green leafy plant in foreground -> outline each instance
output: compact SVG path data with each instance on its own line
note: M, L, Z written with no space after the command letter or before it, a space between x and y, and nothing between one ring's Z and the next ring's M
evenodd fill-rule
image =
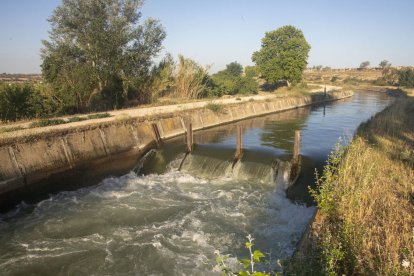
M244 267L242 270L235 272L230 269L226 263L230 255L221 255L217 249L215 252L216 256L216 262L218 266L221 271L223 276L237 275L242 276L263 276L280 275L276 272L272 273L263 271L256 271L255 266L257 264L261 264L268 261L265 260L265 255L261 251L257 250L253 250L254 243L253 242L254 238L250 234L246 237L248 241L245 244L245 246L249 252L250 258L246 258L239 260L240 264Z
M338 271L338 267L342 265L345 257L346 257L346 249L343 244L347 244L347 238L345 234L337 229L337 226L343 225L343 222L339 221L337 211L339 209L338 202L338 196L335 188L338 184L340 171L340 164L344 157L347 148L344 145L342 140L340 139L335 146L334 150L330 154L321 176L316 170L315 174L317 183L317 189L309 189L310 193L315 200L321 214L327 218L325 219L331 223L322 230L324 234L320 236L320 243L321 249L318 253L322 255L318 257L323 261L320 264L320 268L325 275L337 275Z
M337 206L335 205L336 201L335 198L334 187L338 179L338 168L341 161L345 153L346 148L343 144L342 140L339 140L334 149L330 154L326 164L324 167L323 174L320 176L316 170L315 173L317 184L318 189L309 189L310 193L317 203L319 209L321 213L325 214L330 215L336 210Z

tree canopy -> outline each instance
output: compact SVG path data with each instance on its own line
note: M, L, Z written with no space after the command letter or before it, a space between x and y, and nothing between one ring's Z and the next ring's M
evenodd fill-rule
M242 74L243 70L243 66L236 61L235 62L231 62L231 63L226 65L226 72L233 76L240 76Z
M369 61L365 61L361 63L359 67L359 69L365 69L369 67L370 66L370 62Z
M379 63L379 67L383 69L390 67L391 67L391 62L390 64L387 60L383 60Z
M256 63L261 75L268 83L273 84L282 81L297 83L301 81L302 75L307 65L308 54L311 48L304 36L302 31L292 26L288 25L273 31L267 32L262 40L261 49L253 53L252 60Z
M142 14L138 11L142 5L142 0L63 0L62 4L54 10L53 15L48 19L52 26L48 41L43 41L42 58L42 71L44 79L53 85L55 90L59 91L58 97L63 101L70 102L78 109L90 108L92 102L98 98L105 100L115 107L119 105L120 101L125 100L136 82L145 77L150 71L153 57L161 51L161 44L166 35L158 20L147 19L142 25L137 24Z

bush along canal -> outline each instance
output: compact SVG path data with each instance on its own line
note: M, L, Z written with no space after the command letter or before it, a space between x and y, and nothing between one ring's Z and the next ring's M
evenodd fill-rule
M134 163L134 169L121 176L109 176L97 184L70 191L63 191L53 194L46 199L34 203L22 202L10 210L0 215L0 271L5 275L37 273L44 275L68 274L73 275L93 274L186 275L216 275L221 274L215 263L215 251L232 255L227 261L230 267L237 269L238 259L247 257L245 247L246 235L251 234L255 239L255 247L264 252L271 252L272 263L288 258L294 251L297 243L316 210L310 199L307 187L314 185L314 168L320 169L339 138L346 140L352 137L358 126L388 105L393 100L382 93L356 92L353 97L323 105L303 107L194 132L192 153L182 161L187 148L182 135L165 141L156 149L150 151L142 158ZM301 146L302 170L295 185L286 190L282 177L286 164L292 157L295 130L301 130ZM232 161L235 153L239 126L242 130L243 155L235 165Z

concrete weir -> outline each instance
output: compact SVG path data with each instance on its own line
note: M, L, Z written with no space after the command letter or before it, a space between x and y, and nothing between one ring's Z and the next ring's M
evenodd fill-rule
M56 175L71 173L75 174L81 168L94 168L115 167L124 162L134 163L141 156L153 146L156 138L153 125L156 125L161 139L166 139L186 133L185 125L191 120L193 130L195 131L248 118L300 107L312 104L336 100L353 96L352 91L339 91L326 94L316 93L310 96L279 98L263 101L256 101L227 105L218 113L206 108L202 108L146 117L116 119L100 123L88 124L75 127L70 124L62 125L47 131L38 130L33 132L16 131L14 136L0 136L0 197L0 202L7 194L16 190L33 190L32 185Z

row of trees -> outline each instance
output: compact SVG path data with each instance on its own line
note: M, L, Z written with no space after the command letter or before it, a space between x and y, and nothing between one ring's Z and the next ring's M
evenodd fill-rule
M331 67L327 66L319 65L315 65L311 68L314 70L320 71L324 71L331 70ZM383 60L379 63L378 67L379 66L378 68L383 69L391 66L391 62L390 64L387 60ZM369 68L369 67L371 63L368 61L363 61L358 68L359 69L361 70Z
M94 95L96 90L74 90L75 91L83 91L83 99L94 98L89 106L82 105L88 101L81 101L82 97L72 94L70 90L65 90L48 83L30 83L20 84L0 83L0 121L14 121L27 118L47 117L53 115L71 114L86 111L95 111L111 109L110 103L121 105L138 105L144 103L156 102L158 98L167 96L175 98L194 99L208 97L219 97L224 95L247 94L256 94L259 88L256 81L257 73L254 67L250 66L244 69L238 62L233 62L227 65L226 69L210 76L207 68L200 65L193 60L180 55L176 61L169 54L157 64L152 66L145 78L136 83L137 90L130 89L125 99L116 85L106 88L101 95ZM82 84L77 83L80 89Z
M43 57L42 71L44 79L55 92L54 98L65 106L63 112L73 112L119 108L127 105L154 102L159 96L168 95L187 98L199 98L205 96L220 96L225 94L252 93L257 92L257 86L252 77L242 76L243 68L237 63L230 64L227 69L212 76L208 75L208 67L201 66L191 59L179 56L177 62L168 54L158 65L153 65L153 60L159 53L162 48L162 42L166 34L158 20L150 19L138 25L141 15L139 11L142 5L142 0L65 0L54 12L49 20L52 25L49 41L43 41L42 59ZM228 70L235 65L239 71L234 73Z
M384 69L389 68L391 67L391 63L390 62L386 60L382 60L378 65L377 69L378 68L384 70ZM359 69L361 69L361 70L369 68L370 64L371 64L370 61L365 61L360 64Z
M202 98L200 97L258 93L257 77L261 77L270 85L284 82L288 84L300 82L306 65L310 47L300 30L292 26L286 26L266 34L262 41L262 48L253 54L252 59L257 65L244 68L237 62L229 63L225 69L212 75L208 74L208 68L180 55L176 61L168 53L158 64L154 64L154 58L160 54L166 33L159 21L150 18L140 24L141 15L139 11L143 4L143 0L63 0L48 20L51 24L49 39L44 41L41 56L43 61L41 66L44 84L28 85L4 85L0 87L0 119L5 120L17 120L22 118L92 111L115 109L127 106L154 102L160 97L169 95L180 98Z

